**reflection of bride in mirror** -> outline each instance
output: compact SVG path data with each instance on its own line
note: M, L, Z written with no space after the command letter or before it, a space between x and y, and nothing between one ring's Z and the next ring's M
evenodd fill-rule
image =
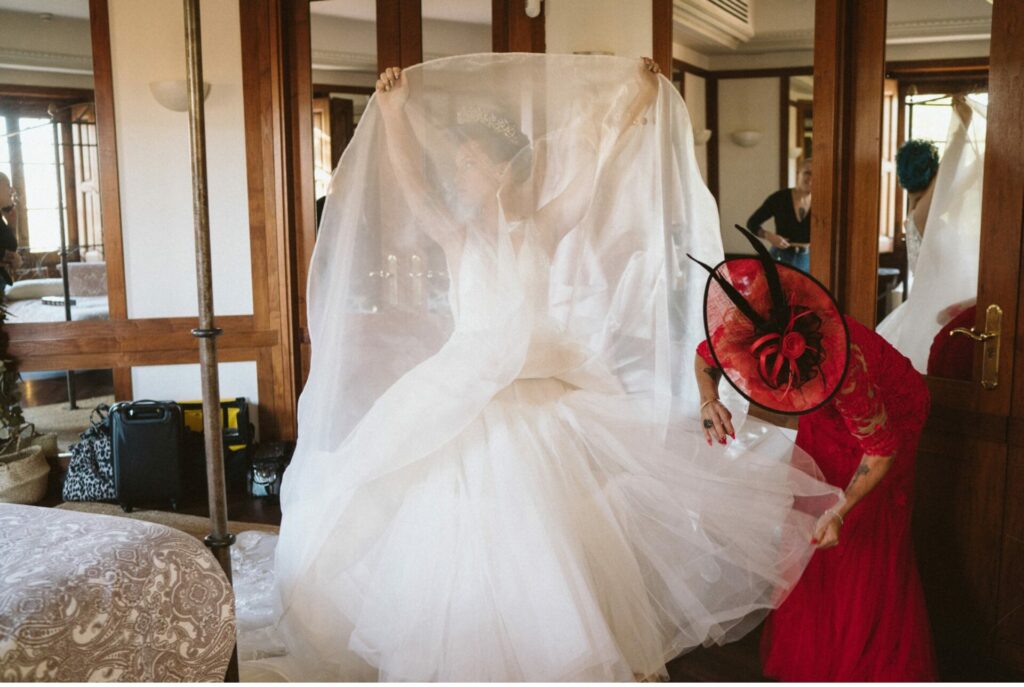
M973 351L969 340L950 339L948 330L972 321L977 285L984 141L985 106L957 94L952 99L952 112L948 142L941 159L933 142L917 139L908 141L901 146L896 158L898 180L909 196L905 226L911 288L908 299L878 325L877 331L912 361L919 371L946 377L969 378Z

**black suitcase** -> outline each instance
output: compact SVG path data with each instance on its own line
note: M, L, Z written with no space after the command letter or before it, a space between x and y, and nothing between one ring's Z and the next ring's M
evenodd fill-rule
M181 411L177 403L145 400L116 403L110 410L112 448L116 497L125 512L130 512L137 505L169 505L175 509L182 493L182 468L181 464L183 427Z

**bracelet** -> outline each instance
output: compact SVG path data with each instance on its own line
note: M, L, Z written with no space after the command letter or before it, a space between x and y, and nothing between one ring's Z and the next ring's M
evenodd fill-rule
M703 403L700 407L699 412L703 411L705 407L712 403L718 402L721 399L715 398L713 398Z
M840 522L840 526L844 526L844 520L843 516L833 509L829 509L824 512L831 514L834 518L838 518Z

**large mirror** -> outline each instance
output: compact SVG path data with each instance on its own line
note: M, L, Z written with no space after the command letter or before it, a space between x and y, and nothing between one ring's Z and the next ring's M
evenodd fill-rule
M7 316L3 326L13 331L20 327L108 319L110 312L106 245L99 187L99 151L92 62L93 58L89 0L0 0L0 33L6 53L0 71L0 207L4 293ZM112 399L113 383L110 369L23 373L22 397L26 417L40 432L57 432L65 445L88 423L73 412L79 406L89 410L97 399Z
M98 149L91 63L92 57L88 0L69 0L62 2L32 2L1 0L0 7L5 47L10 49L0 73L0 201L7 250L16 245L16 256L6 254L6 268L11 282L6 291L9 324L107 319L109 309L103 229L99 198Z
M318 0L310 4L313 78L314 195L317 200L317 225L321 215L330 178L372 94L378 72L376 10L374 2L346 0ZM457 4L436 0L422 0L422 40L424 61L455 55L492 51L491 4L488 0L464 0ZM347 46L344 52L337 51L338 44Z
M965 380L973 378L974 344L968 337L951 335L956 328L970 328L975 322L981 223L981 205L988 97L987 76L992 5L985 1L925 3L914 0L890 0L888 4L886 53L887 71L883 101L882 180L880 195L877 331L908 357L920 372L935 376Z
M748 227L763 239L777 260L808 271L810 254L811 173L814 4L802 3L772 3L769 11L758 11L751 16L720 18L716 25L729 27L726 34L706 28L708 21L675 24L676 61L675 74L694 125L698 159L706 180L719 205L726 254L751 253L751 247L732 227L737 224Z

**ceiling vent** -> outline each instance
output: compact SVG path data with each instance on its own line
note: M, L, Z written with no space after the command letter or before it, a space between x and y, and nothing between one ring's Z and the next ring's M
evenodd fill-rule
M751 39L754 34L752 11L753 0L674 0L674 22L679 29L686 42L693 45L712 45L734 49Z

